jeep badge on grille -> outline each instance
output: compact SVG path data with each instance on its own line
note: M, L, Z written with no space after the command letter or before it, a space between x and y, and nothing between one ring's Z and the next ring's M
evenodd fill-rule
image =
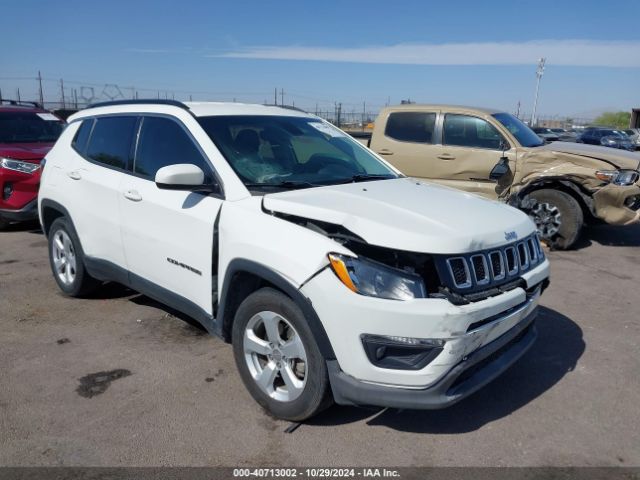
M508 241L516 240L517 238L517 233L514 231L508 231L510 232L505 232L505 240Z

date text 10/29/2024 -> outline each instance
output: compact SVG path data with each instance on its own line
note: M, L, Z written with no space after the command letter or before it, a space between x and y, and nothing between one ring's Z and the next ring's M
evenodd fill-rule
M237 478L246 477L271 478L375 478L399 478L400 474L397 470L384 468L284 468L243 468L243 469L233 469L233 476Z

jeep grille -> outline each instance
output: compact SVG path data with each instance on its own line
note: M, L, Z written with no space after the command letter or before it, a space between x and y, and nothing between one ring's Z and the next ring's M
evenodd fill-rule
M446 265L445 272L441 272L441 277L445 285L457 291L475 291L488 289L511 281L530 270L543 261L544 254L540 243L537 234L533 234L523 240L511 243L499 248L457 256L446 257L444 264Z

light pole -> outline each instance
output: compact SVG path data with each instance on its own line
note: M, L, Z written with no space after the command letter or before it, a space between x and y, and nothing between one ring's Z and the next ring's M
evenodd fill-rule
M543 75L545 66L546 58L543 57L539 59L537 67L536 74L537 79L536 82L535 95L533 109L531 119L531 127L534 127L536 124L536 114L538 98L540 81Z

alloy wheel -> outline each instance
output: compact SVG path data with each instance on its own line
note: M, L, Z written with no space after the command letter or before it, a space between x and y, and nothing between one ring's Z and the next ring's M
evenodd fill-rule
M55 232L52 243L52 257L57 277L64 285L69 286L73 284L75 280L77 271L76 266L76 256L72 241L67 233L63 230L59 230Z
M561 226L561 212L555 205L544 202L538 202L531 212L533 219L542 238L550 239L558 233Z
M272 311L262 311L253 316L249 321L245 329L243 341L244 357L250 373L253 379L262 392L275 400L286 402L294 400L302 394L306 383L307 374L307 355L300 336L293 326L282 316Z

